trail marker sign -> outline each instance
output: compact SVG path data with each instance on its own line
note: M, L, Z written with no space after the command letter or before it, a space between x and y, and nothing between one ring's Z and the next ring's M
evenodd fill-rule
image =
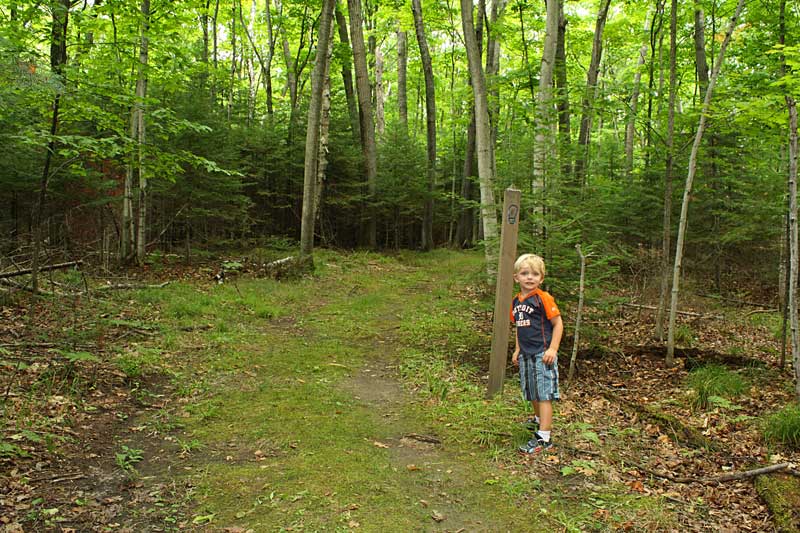
M508 357L509 321L509 312L513 290L513 266L516 256L520 209L521 192L511 187L505 190L504 198L500 248L498 258L498 262L493 327L487 396L491 397L502 390Z

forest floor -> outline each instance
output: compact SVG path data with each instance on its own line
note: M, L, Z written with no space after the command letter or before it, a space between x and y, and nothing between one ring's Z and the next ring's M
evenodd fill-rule
M314 276L280 281L259 278L260 254L187 266L160 256L147 269L100 281L100 275L53 274L54 289L146 282L150 289L98 290L79 296L56 295L35 301L25 291L0 294L0 392L3 396L0 442L0 531L7 533L42 531L384 531L791 531L800 529L800 497L795 470L800 453L764 443L765 418L793 401L791 373L778 370L780 318L765 308L686 293L679 322L678 365L667 367L653 335L652 296L631 280L627 290L587 301L575 380L565 383L573 339L565 338L560 354L563 400L557 404L553 451L533 458L515 451L529 436L521 423L529 416L509 365L503 394L485 400L493 298L481 284L481 254L445 251L391 255L321 251ZM688 383L692 369L717 363L741 378L745 389L733 396L711 396L705 406L698 407ZM791 466L773 474L725 481L720 476L785 462ZM556 295L571 334L576 297ZM212 279L222 265L240 272L219 285Z

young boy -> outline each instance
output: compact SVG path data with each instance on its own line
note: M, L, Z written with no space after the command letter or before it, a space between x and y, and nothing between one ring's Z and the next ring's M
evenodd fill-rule
M540 289L545 275L545 266L542 258L533 254L524 254L516 260L514 279L519 284L520 292L513 300L511 308L511 319L516 327L516 344L512 359L514 365L519 367L521 388L524 399L532 402L535 415L533 426L533 438L518 449L523 453L536 454L552 446L551 433L553 414L552 402L559 399L557 355L563 332L563 325L559 310L552 295Z

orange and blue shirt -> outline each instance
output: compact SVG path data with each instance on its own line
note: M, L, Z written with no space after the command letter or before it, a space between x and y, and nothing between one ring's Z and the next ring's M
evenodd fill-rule
M517 326L517 336L520 348L520 353L528 355L535 355L546 351L552 341L553 327L551 320L561 314L554 299L549 293L537 288L526 295L519 294L513 299L510 311L510 320Z

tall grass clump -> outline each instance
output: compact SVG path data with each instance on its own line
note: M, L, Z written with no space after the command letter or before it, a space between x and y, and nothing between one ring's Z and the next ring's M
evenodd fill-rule
M773 414L767 419L764 430L764 436L766 441L773 444L782 444L791 448L800 449L800 404L794 403Z
M737 373L732 371L721 365L712 364L699 367L690 372L687 381L689 386L693 391L692 404L694 408L707 409L710 404L718 402L722 398L729 399L739 396L747 387L745 380Z

